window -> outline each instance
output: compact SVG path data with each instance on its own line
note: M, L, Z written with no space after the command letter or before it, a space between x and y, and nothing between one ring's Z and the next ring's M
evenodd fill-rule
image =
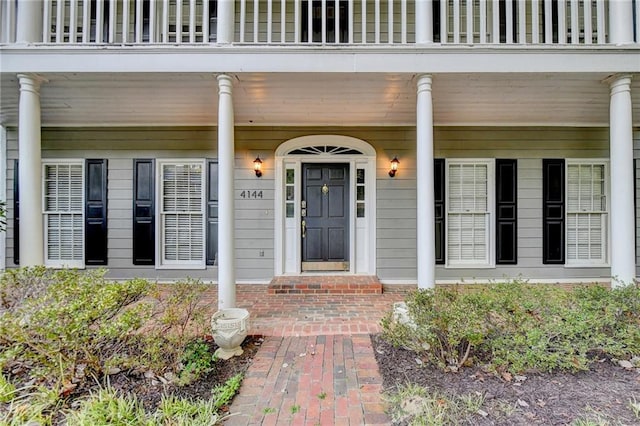
M323 3L325 10L324 19L326 43L344 43L348 42L348 17L349 9L347 1L341 0L336 11L335 1L323 1L317 0L309 1L302 1L301 26L301 30L302 42L323 42L322 32L323 24ZM309 3L311 3L311 19L309 19ZM309 38L309 28L311 25L311 41Z
M607 173L605 162L593 163L571 163L567 162L567 181L566 185L567 197L566 212L567 228L566 232L567 244L567 264L604 264L607 260L607 201L606 197L607 187L606 177Z
M159 169L159 183L160 219L159 223L160 243L160 264L166 266L205 267L205 255L204 172L204 163L200 161L184 161L180 162L161 162Z
M83 161L69 161L49 162L43 164L43 173L44 181L43 196L45 235L45 265L53 267L84 267L84 200L83 196L84 166Z
M492 191L493 175L492 162L480 160L476 161L447 161L447 201L446 235L447 241L446 252L447 264L451 266L488 266L492 263L490 233L490 223Z

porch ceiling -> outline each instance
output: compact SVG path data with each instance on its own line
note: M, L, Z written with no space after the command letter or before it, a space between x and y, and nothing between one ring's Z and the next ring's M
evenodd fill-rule
M236 125L364 125L415 125L415 76L411 74L346 73L272 73L244 73L235 75L234 100ZM42 126L214 125L217 115L217 84L215 75L202 73L106 74L43 74L48 81L41 88ZM440 74L433 76L434 120L436 125L546 125L608 126L608 86L601 81L608 76L603 74ZM2 73L1 78L0 124L15 126L18 120L18 83L15 74ZM635 125L640 125L640 77L632 82L633 118Z

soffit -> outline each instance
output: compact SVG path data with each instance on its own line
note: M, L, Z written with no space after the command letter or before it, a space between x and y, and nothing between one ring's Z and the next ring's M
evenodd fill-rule
M415 125L416 88L414 74L342 73L234 73L234 103L236 125L346 126ZM46 126L215 125L217 120L217 83L215 74L199 73L85 73L81 74L43 74L48 81L41 88L42 125ZM434 119L435 125L547 125L608 126L609 88L603 81L607 74L533 74L435 74L433 86ZM11 126L17 125L19 92L16 75L4 73L1 80L0 123ZM633 114L634 123L640 123L640 77L632 82Z

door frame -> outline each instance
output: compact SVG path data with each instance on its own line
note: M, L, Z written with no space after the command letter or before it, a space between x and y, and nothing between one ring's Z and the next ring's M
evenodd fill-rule
M301 216L300 212L302 163L341 163L349 165L349 252L350 264L349 271L341 272L331 272L331 274L343 274L376 275L376 153L374 148L365 141L353 137L338 135L312 135L295 138L284 142L276 150L275 169L275 275L301 275ZM365 169L365 218L356 218L356 169ZM294 214L292 218L286 218L285 181L286 169L294 169ZM329 146L347 148L356 152L341 154L330 152L316 152L309 154L301 153L297 150L319 146ZM305 272L304 275L317 274L313 272Z

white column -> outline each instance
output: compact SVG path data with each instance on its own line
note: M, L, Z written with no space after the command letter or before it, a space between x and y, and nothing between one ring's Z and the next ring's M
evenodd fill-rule
M424 44L433 42L433 4L432 0L416 0L415 7L415 30L416 44Z
M613 78L610 82L610 138L611 206L611 274L614 279L612 286L632 283L635 278L635 235L633 231L635 224L634 191L632 119L632 106L630 89L631 75L620 75Z
M42 42L43 1L27 0L19 0L17 10L16 37L16 42L21 43Z
M20 219L20 250L19 255L21 267L44 265L44 241L42 211L42 185L41 138L41 117L39 88L43 80L36 75L18 74L20 86L18 144L19 151Z
M229 44L233 43L234 37L234 28L235 18L234 7L235 1L225 0L218 2L217 19L217 43L224 44Z
M417 174L417 260L418 288L433 288L435 284L435 233L434 188L433 119L432 90L432 77L428 75L420 75L417 82L417 132L416 164Z
M235 220L234 197L234 163L235 159L234 148L234 118L232 94L232 78L227 75L218 75L219 95L218 120L218 188L219 194L218 239L218 305L219 309L236 307L235 261Z
M619 44L626 44L633 43L633 5L631 0L615 0L608 2L609 16L609 43L618 45Z

